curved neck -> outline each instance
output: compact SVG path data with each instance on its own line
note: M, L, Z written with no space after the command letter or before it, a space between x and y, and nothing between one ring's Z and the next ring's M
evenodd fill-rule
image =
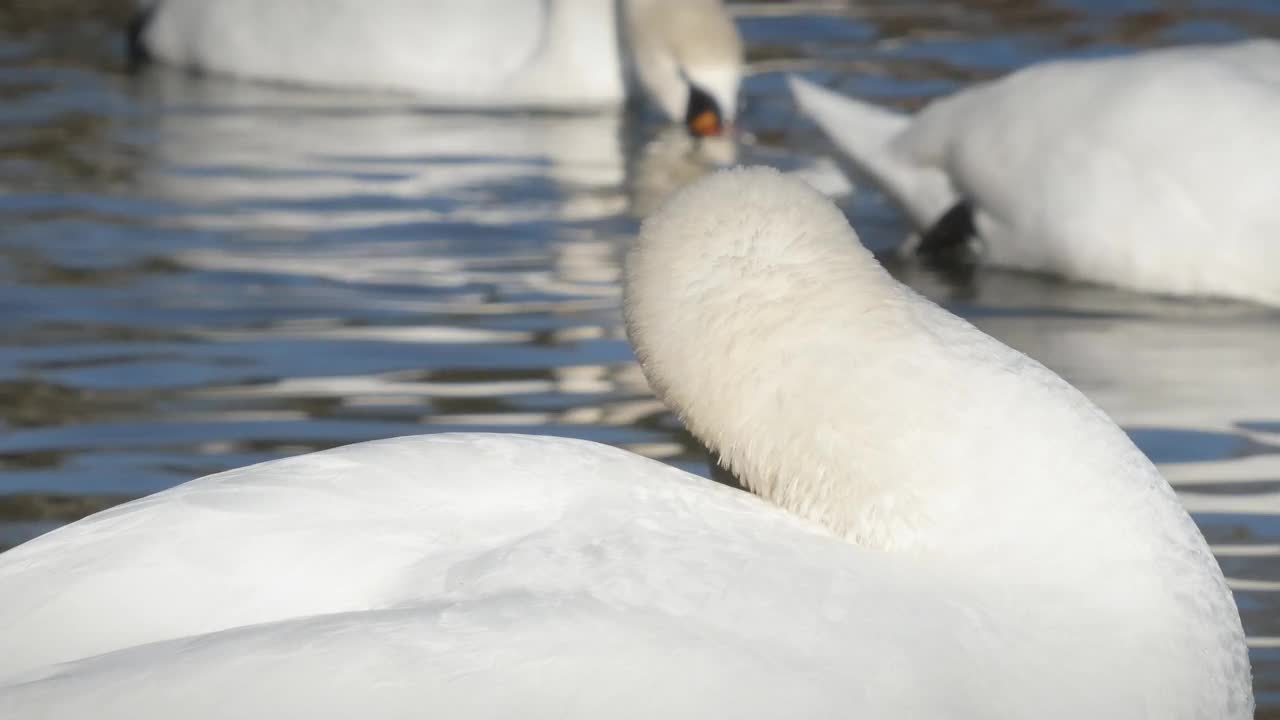
M1098 573L1103 565L1129 568L1151 580L1153 538L1186 536L1203 548L1203 542L1166 483L1120 429L1073 388L1046 369L898 284L857 244L811 249L793 239L768 261L758 253L759 236L748 236L739 248L727 243L710 257L681 258L678 244L629 270L629 285L664 297L628 302L628 326L652 386L690 428L751 491L863 547L940 558L999 556L1004 567L1054 564L1066 583ZM695 263L702 269L696 278L681 277L678 269Z
M1060 377L895 282L859 243L841 214L812 190L764 170L724 173L680 193L649 219L627 263L625 305L628 333L653 389L753 492L865 549L892 554L902 567L927 567L931 576L959 574L974 591L1001 594L1016 587L1032 625L1064 629L1083 626L1124 632L1136 658L1158 651L1174 666L1248 678L1231 668L1246 656L1233 599L1206 543L1166 482L1120 428Z

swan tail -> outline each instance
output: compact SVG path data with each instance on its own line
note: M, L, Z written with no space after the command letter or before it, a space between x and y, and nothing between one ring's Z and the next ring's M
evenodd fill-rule
M912 122L911 116L878 107L831 91L794 75L788 77L791 91L798 105L849 158L857 172L865 176L908 213L918 227L928 227L950 203L938 197L939 193L952 195L939 184L946 182L939 169L910 162L906 156L892 148L892 141L904 133Z

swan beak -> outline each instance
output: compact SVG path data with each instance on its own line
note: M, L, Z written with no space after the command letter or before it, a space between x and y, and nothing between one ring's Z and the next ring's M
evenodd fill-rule
M689 131L694 137L700 137L717 136L723 133L724 129L719 115L714 109L707 109L690 118L687 123Z
M695 138L701 138L717 136L724 132L721 109L715 99L707 92L692 82L689 86L689 94L686 105L685 124L690 134Z

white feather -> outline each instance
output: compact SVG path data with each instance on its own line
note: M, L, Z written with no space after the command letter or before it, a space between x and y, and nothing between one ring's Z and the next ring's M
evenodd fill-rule
M721 172L686 188L647 221L627 264L626 323L645 372L661 397L763 497L738 492L623 451L581 441L507 435L435 435L354 445L211 476L88 518L0 556L0 716L29 718L672 717L1176 719L1249 719L1253 709L1247 653L1236 607L1203 538L1156 470L1106 416L1055 375L894 282L864 249L837 209L815 191L772 170Z
M686 78L704 78L727 118L733 118L741 61L740 39L719 0L623 0L629 21L622 23L612 0L158 0L139 40L153 57L171 64L257 80L320 86L405 91L434 106L482 108L552 107L585 108L618 105L624 98L632 74L673 119L683 119L689 88Z

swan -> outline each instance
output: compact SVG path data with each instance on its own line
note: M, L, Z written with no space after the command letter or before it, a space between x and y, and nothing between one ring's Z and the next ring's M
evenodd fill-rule
M1274 129L1280 121L1280 42L1255 40L1223 45L1165 48L1116 57L1045 62L959 91L908 116L845 97L794 76L790 81L797 104L907 216L920 235L907 248L929 252L958 246L977 236L983 262L1141 291L1182 296L1217 296L1280 306L1280 208L1271 189L1280 186L1280 139Z
M212 475L91 516L0 554L0 716L33 718L656 717L1231 719L1252 718L1250 670L1240 618L1219 566L1168 484L1114 423L1060 377L899 284L876 262L832 203L799 180L760 168L721 171L678 192L646 221L625 266L624 313L628 335L652 388L755 494L744 493L624 451L580 440L500 434L440 434L362 443Z
M305 85L407 91L436 106L475 108L586 108L618 105L623 99L632 76L670 119L684 122L697 135L716 135L734 118L742 59L742 41L720 0L542 0L303 0L148 0L129 30L131 54L138 58L251 79Z

